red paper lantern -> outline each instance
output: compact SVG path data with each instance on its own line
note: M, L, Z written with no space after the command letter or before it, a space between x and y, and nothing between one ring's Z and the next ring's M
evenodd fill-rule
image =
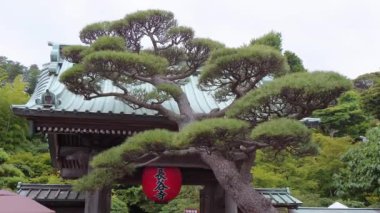
M182 177L181 172L179 168L169 167L145 167L143 171L142 178L142 185L143 191L147 198L157 203L166 203L173 199L177 196L180 191L182 183Z

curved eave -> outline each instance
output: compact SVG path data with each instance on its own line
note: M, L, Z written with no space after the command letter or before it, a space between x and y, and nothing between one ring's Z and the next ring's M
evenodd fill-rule
M169 120L165 117L161 116L125 114L111 114L76 112L71 112L48 110L35 110L12 107L14 114L24 117L32 121L32 132L55 133L73 133L123 135L132 135L137 132L152 129L159 128L177 131L178 127L176 123Z
M113 119L142 119L160 121L166 121L170 122L166 117L158 115L140 114L133 113L129 114L125 114L122 112L117 114L110 112L106 113L98 112L93 112L85 111L87 112L76 111L56 110L51 108L49 109L37 108L39 109L31 109L22 105L13 105L11 108L14 114L20 116L28 118L42 117L53 118L71 118L78 119L83 118L102 119L106 118Z

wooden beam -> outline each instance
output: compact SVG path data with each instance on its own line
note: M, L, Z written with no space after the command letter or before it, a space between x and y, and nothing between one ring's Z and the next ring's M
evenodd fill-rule
M181 168L182 176L182 184L185 185L202 185L213 184L217 183L217 182L214 175L211 170L204 169L190 168ZM141 184L142 169L137 169L133 175L134 176L127 176L119 180L118 179L118 183L130 185L137 185Z
M66 168L61 168L60 173L61 177L65 179L76 179L80 177L81 177L87 173L86 169L82 169Z
M91 151L89 147L77 147L61 146L59 152L59 156L65 156L72 155L78 152L85 153L89 154Z
M188 168L192 168L209 169L209 166L203 162L199 156L200 155L192 154L194 155L178 156L163 156L161 157L157 160L152 163L151 163L146 166L166 167L173 167Z
M44 127L55 127L50 131L58 130L62 127L72 128L77 129L81 127L94 129L99 128L106 128L103 130L111 130L115 128L118 130L130 130L131 126L137 129L146 129L163 128L175 131L179 129L176 123L167 119L166 117L160 116L149 115L115 114L90 113L78 112L67 112L53 111L55 112L36 110L30 110L16 109L12 109L16 115L24 116L29 120L33 121L37 131L39 126L42 131ZM48 128L45 129L47 132Z
M212 184L217 182L214 175L211 170L191 168L181 168L182 174L182 179L183 185L201 185ZM72 179L80 178L81 177L87 173L86 169L68 168L62 168L61 171L61 175L63 178ZM137 169L135 173L131 176L127 176L122 179L118 180L118 183L130 185L137 185L141 184L141 179L142 171L141 169Z

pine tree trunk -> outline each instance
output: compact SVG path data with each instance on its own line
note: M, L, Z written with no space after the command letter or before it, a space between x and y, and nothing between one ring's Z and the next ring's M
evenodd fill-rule
M242 213L276 213L277 211L272 205L270 201L254 190L250 183L247 183L244 179L239 173L234 163L224 158L220 153L214 152L212 154L204 153L201 154L202 159L205 163L209 165L212 170L216 178L220 184L229 195L235 201Z

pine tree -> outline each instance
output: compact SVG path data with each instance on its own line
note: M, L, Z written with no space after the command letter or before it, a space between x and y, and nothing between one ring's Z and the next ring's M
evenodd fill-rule
M191 28L178 25L171 12L158 10L146 10L129 14L120 20L90 24L79 33L84 46L69 46L63 49L65 59L76 64L61 75L61 80L69 90L88 99L109 96L115 96L135 108L143 108L154 110L178 124L179 132L172 132L165 130L153 130L144 132L129 138L121 145L101 153L92 160L91 166L95 169L79 181L77 187L82 190L93 189L97 187L112 184L115 180L131 173L137 164L133 164L147 154L153 157L150 162L165 155L182 155L196 154L210 167L219 183L238 206L242 212L276 212L270 202L251 187L251 168L254 163L256 150L266 148L275 152L286 150L295 154L303 154L314 151L310 141L310 132L306 127L296 120L310 115L313 110L327 107L330 102L351 87L351 81L333 72L302 72L289 74L289 66L281 48L281 34L272 32L254 40L250 45L237 48L227 48L222 44L211 39L195 38ZM192 109L186 94L180 87L193 74L199 74L199 87L203 90L212 92L217 101L229 101L230 105L223 109L216 109L208 113L197 113ZM121 92L104 92L98 84L105 80L110 80ZM162 103L172 98L178 104L179 114L163 107ZM153 90L141 89L140 84L149 84L153 86ZM275 79L263 85L263 79ZM145 41L149 41L151 46L145 47Z

